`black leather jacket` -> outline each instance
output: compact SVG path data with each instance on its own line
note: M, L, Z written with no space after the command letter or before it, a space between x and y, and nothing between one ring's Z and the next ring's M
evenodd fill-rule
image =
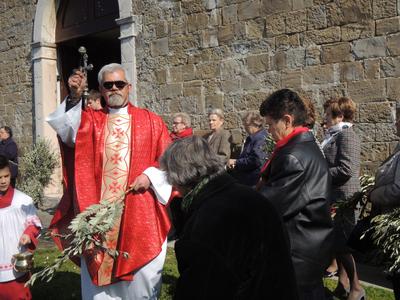
M329 200L331 185L331 180L327 163L320 150L311 131L294 136L274 157L263 175L265 182L260 191L267 198L273 203L281 214L289 234L291 246L291 254L296 274L297 281L299 286L316 283L321 280L324 271L332 257L332 245L333 239Z

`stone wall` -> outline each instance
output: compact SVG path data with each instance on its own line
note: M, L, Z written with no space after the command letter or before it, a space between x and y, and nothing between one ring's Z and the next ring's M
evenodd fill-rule
M321 113L323 101L332 96L349 95L358 104L357 129L363 139L362 148L363 165L366 170L375 168L377 163L389 155L396 139L394 125L396 102L400 103L400 0L252 0L248 1L234 0L201 0L159 1L141 1L140 10L143 15L143 28L138 40L138 94L142 104L165 116L167 121L173 112L186 111L193 116L195 129L207 129L207 111L213 107L223 108L226 113L226 127L231 130L237 141L241 138L241 115L250 110L256 110L268 94L279 88L291 88L303 91L311 97Z
M32 94L32 79L31 48L33 20L35 11L35 5L36 1L32 0L19 1L15 0L8 0L6 1L0 1L0 100L0 126L7 125L13 128L13 137L21 150L25 147L31 145L33 137Z

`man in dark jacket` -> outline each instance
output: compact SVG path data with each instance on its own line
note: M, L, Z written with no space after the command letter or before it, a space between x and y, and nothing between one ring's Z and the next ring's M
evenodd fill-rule
M281 219L269 201L249 187L239 184L224 171L224 164L210 148L207 142L201 138L194 136L174 142L166 151L160 160L161 168L167 172L167 180L186 196L181 200L185 219L182 235L175 245L176 254L180 276L177 284L175 298L184 300L241 299L245 300L256 299L292 300L298 299L293 267L290 257L286 234Z
M304 103L298 94L285 88L274 93L263 102L260 108L261 115L265 117L272 138L277 142L271 157L262 170L263 183L258 187L262 194L273 203L282 216L289 235L292 259L296 274L299 291L300 300L325 300L322 278L324 272L332 257L332 224L329 206L329 197L331 181L327 164L311 132L301 124L305 124L307 114Z

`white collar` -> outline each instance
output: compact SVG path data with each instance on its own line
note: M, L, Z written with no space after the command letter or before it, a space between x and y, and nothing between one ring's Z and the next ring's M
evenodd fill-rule
M117 108L113 108L109 107L109 113L112 114L128 114L128 105L124 106L126 107Z

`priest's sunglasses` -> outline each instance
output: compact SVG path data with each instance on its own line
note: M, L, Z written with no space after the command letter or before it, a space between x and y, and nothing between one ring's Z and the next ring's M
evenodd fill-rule
M104 81L102 85L105 89L110 90L112 89L114 85L120 90L122 90L126 85L127 87L128 83L124 81L106 81L105 83Z

